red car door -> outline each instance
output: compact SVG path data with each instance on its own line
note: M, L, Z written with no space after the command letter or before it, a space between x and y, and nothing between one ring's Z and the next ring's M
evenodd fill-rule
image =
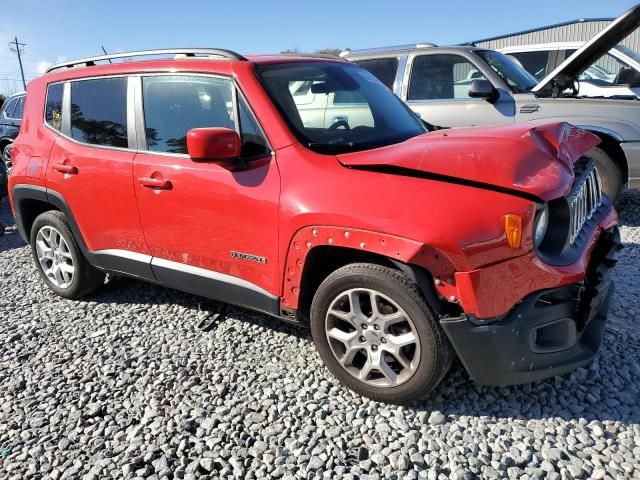
M225 289L223 297L230 303L249 305L259 309L268 310L267 306L253 303L249 298L255 292L258 304L263 296L276 296L278 291L277 229L280 180L277 164L256 121L241 96L235 102L236 90L231 79L208 76L160 75L141 78L140 86L143 100L147 151L136 155L134 165L134 183L146 241L153 259L152 266L155 276L163 283L179 288L185 288L184 282L189 282L188 290L214 297L216 289ZM186 134L189 129L200 127L224 127L242 130L243 156L248 159L241 168L233 168L212 162L193 161L186 153ZM236 102L240 107L240 115L236 114Z
M128 150L127 111L127 77L93 79L69 82L66 95L70 95L70 118L62 118L62 135L58 136L49 158L46 175L46 185L50 193L66 204L89 251L98 256L91 261L99 265L109 257L131 257L132 253L148 254L137 207L132 177L134 150ZM114 270L119 270L118 265L110 265Z

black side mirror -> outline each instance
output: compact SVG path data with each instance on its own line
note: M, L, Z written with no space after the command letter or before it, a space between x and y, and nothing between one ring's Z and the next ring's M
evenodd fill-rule
M495 100L499 97L499 93L495 87L491 83L491 82L485 79L475 79L470 83L468 93L470 98L483 98L490 102Z
M637 88L640 84L640 73L633 68L623 67L618 73L614 81L614 85L627 85L631 88Z

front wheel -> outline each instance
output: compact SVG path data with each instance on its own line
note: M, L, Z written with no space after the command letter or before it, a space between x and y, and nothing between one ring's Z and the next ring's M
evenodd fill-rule
M611 200L615 205L618 201L623 191L623 176L620 169L608 153L600 147L595 147L585 155L592 160L597 168L602 184L602 190Z
M336 270L323 281L313 299L311 311L311 331L320 356L331 371L340 381L358 393L374 400L393 403L408 403L425 397L442 379L451 365L452 351L447 339L416 285L404 274L394 269L372 264L351 264Z

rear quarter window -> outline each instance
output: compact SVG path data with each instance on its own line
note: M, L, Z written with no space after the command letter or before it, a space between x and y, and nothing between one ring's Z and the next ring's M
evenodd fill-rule
M62 110L63 88L62 82L57 84L48 85L45 113L45 122L53 128L59 131L61 130L62 122Z
M23 115L25 96L21 96L18 100L15 108L13 114L13 118L19 120L21 120Z
M18 100L14 98L5 104L3 109L2 110L2 115L6 118L13 118L13 112L16 106L17 101Z

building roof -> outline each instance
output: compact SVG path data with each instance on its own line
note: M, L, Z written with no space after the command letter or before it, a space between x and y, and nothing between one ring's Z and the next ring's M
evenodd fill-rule
M599 22L607 21L608 22L615 20L615 18L600 18L580 19L539 27L491 37L475 40L462 44L465 45L474 45L480 43L493 41L515 36L528 34L542 31L571 25L580 23Z

